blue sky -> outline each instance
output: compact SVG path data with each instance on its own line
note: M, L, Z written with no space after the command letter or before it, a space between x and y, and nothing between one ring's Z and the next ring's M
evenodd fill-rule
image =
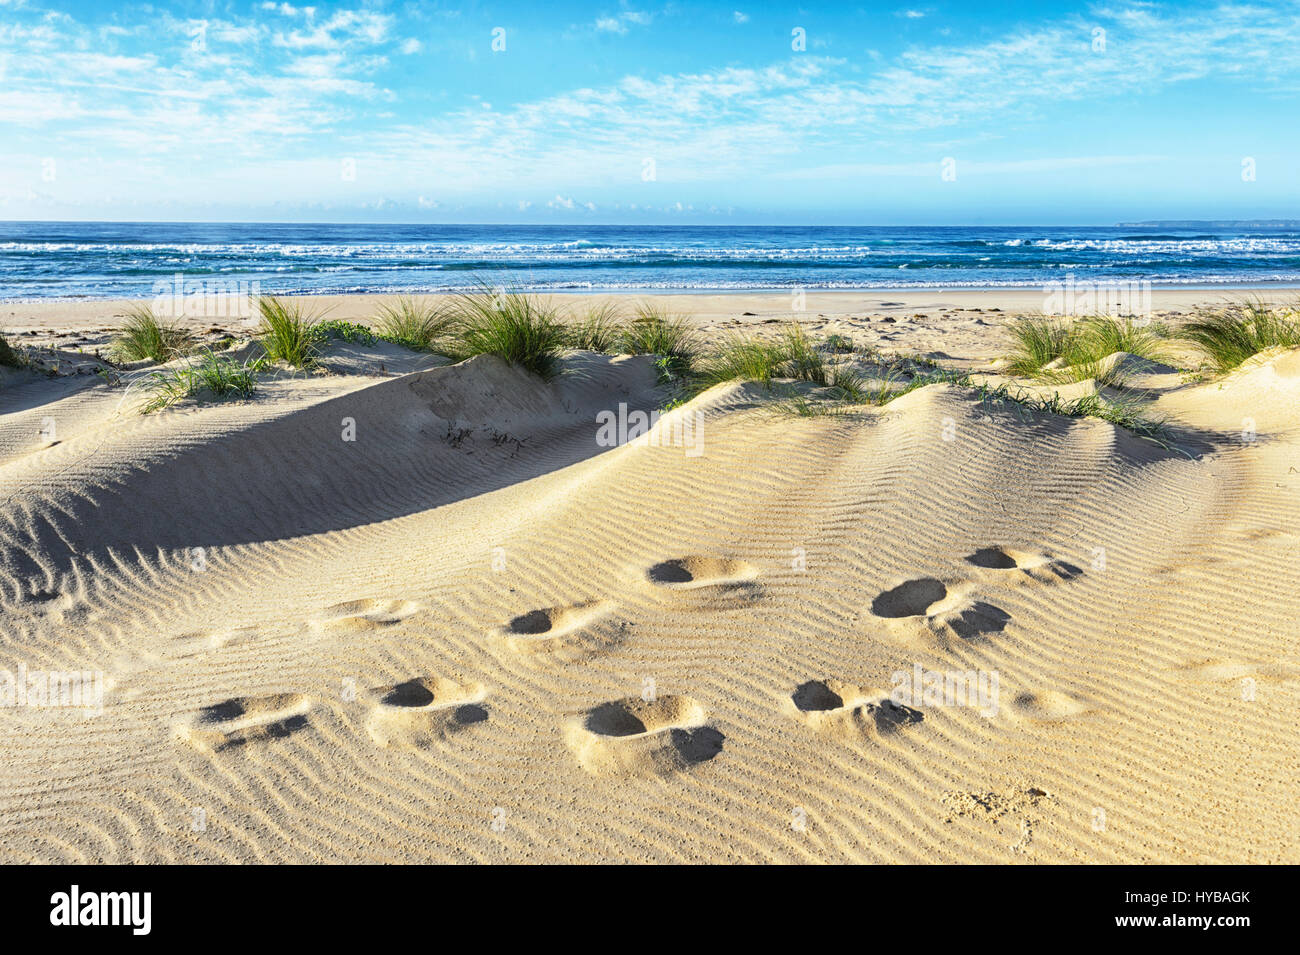
M1100 224L1148 218L1300 217L1300 4L1013 3L819 4L593 3L114 3L0 0L0 218L460 222L984 224Z

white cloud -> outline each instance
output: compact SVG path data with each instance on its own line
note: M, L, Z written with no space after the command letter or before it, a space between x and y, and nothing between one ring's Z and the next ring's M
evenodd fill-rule
M422 48L420 40L413 38L409 38L400 45L400 53L408 55L419 53Z
M831 181L865 175L935 175L916 154L918 144L960 158L962 176L1015 169L1026 173L1081 165L1146 161L1140 156L1087 156L980 163L962 159L963 149L1003 129L1007 119L1023 125L1046 113L1060 117L1072 102L1135 99L1187 80L1234 81L1252 96L1294 88L1300 69L1296 14L1286 10L1224 7L1202 12L1143 6L1093 10L1092 19L1057 21L976 44L915 47L889 59L848 61L805 54L765 66L637 75L543 97L429 109L426 100L403 100L380 82L388 57L408 47L389 14L342 10L318 16L285 4L269 4L275 16L208 21L206 52L190 51L191 21L162 16L150 28L161 36L146 46L76 24L0 21L0 128L14 153L90 157L123 187L214 192L222 182L241 190L336 188L340 152L364 160L368 178L411 204L437 169L439 196L521 194L555 197L544 204L552 210L609 209L606 194L648 188L641 179L643 157L654 156L660 183L726 183L763 177ZM1091 52L1092 27L1100 24L1109 32L1106 52ZM624 10L613 18L625 29L650 16ZM18 176L13 195L28 183ZM664 202L647 192L645 204Z
M742 12L737 10L733 12L733 19L738 24L743 24L749 22L750 18L748 14Z
M350 46L383 43L388 37L388 32L395 19L392 14L381 14L370 11L341 10L325 21L318 24L308 15L308 29L276 33L273 38L274 45L294 49L314 48L338 49Z
M593 26L599 32L605 32L623 35L629 31L630 25L645 26L652 22L652 17L649 13L625 9L617 14L599 16Z

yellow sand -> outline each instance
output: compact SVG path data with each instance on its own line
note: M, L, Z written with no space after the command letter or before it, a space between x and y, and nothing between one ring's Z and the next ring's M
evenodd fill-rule
M385 350L344 349L332 373L269 380L256 400L135 415L134 396L88 375L11 383L0 392L0 670L102 672L103 710L0 708L0 861L273 861L1300 862L1295 806L1300 795L1300 438L1300 355L1263 355L1227 379L1187 384L1177 373L1142 376L1184 451L1169 451L1098 420L1029 415L982 405L969 390L936 384L854 417L783 417L754 385L721 385L659 423L700 422L695 447L596 444L597 414L663 406L651 360L573 354L550 386L488 357L451 367ZM1012 294L885 298L811 296L801 319L817 336L835 332L901 352L942 353L951 367L983 368L1005 348L998 322L1022 303ZM997 674L997 713L940 702L889 703L894 674L921 669ZM5 328L92 332L112 324L123 303L3 307ZM712 338L734 323L792 317L781 297L677 298ZM1220 296L1187 294L1156 305L1171 312ZM365 300L336 301L336 318L367 315Z

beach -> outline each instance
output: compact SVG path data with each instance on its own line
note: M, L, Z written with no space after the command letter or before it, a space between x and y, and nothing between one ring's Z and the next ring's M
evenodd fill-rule
M97 373L131 302L113 298L0 304L0 326L9 342L47 350L57 373L15 372L0 388L0 671L11 674L1 712L0 857L6 862L530 862L1297 863L1300 698L1295 561L1300 540L1300 354L1274 348L1221 375L1205 372L1193 348L1172 338L1162 362L1133 362L1122 390L1167 425L1158 441L1098 417L1054 413L988 393L1007 381L1008 320L1044 309L1044 291L1033 289L552 296L567 318L608 303L629 316L638 302L685 317L706 349L738 335L777 336L793 322L832 357L840 346L948 373L878 406L797 414L758 381L729 380L676 403L654 356L568 351L550 382L486 353L458 363L390 343L331 342L312 371L269 374L250 400L193 402L141 415L133 384L150 366ZM1150 320L1174 330L1193 313L1252 295L1294 305L1296 290L1152 289ZM387 295L294 298L312 315L368 324ZM190 315L179 320L204 342L250 339L257 323L236 315ZM1091 379L1023 387L1037 397L1116 396ZM790 402L823 400L795 381Z
M706 332L793 320L817 330L840 323L883 335L907 336L900 346L919 351L977 320L992 325L1011 315L1042 312L1054 293L1040 288L1008 289L891 290L882 292L805 291L667 294L652 290L629 293L538 293L566 316L579 316L594 304L611 303L630 313L638 303L648 303L668 312L685 315ZM134 299L64 299L24 302L0 302L0 330L40 343L81 343L83 347L108 340L133 306L153 304L153 297ZM1300 300L1300 289L1288 286L1261 288L1150 288L1148 318L1174 319L1200 309L1214 309L1250 298L1281 306ZM235 309L231 300L215 295L206 306L200 301L197 314L186 314L183 300L167 314L191 330L221 329L222 334L250 334L257 324L251 308ZM316 294L285 297L300 304L306 312L322 317L363 323L373 320L379 305L394 298L391 294ZM996 337L979 331L962 345L982 355L999 346ZM420 296L435 303L453 298L448 294Z

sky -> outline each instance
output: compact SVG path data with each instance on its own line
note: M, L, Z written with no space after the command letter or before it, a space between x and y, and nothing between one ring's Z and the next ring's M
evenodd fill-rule
M310 6L268 2L125 3L0 0L0 219L515 223L1100 224L1149 219L1300 218L1300 2L1220 4L982 2L901 4L639 3L320 2Z

